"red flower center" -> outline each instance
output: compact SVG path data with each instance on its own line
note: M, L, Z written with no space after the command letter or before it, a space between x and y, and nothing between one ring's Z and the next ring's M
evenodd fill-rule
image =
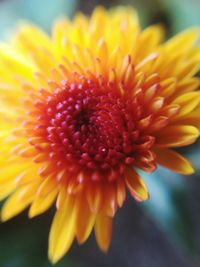
M92 175L93 179L98 179L101 174L105 177L108 173L113 172L109 179L115 179L115 175L123 174L127 165L133 165L137 166L137 162L141 162L141 157L145 158L143 154L148 152L154 142L154 138L140 130L138 126L139 122L145 115L141 105L141 101L134 96L132 98L116 89L113 84L103 83L96 80L84 79L74 83L63 82L63 86L53 91L54 92L45 97L45 101L37 102L33 105L38 110L34 112L41 114L37 118L37 125L35 133L38 137L42 138L49 145L44 149L48 159L54 165L54 169L58 171L64 168L69 172L76 174L83 170L90 173L98 173L98 176ZM40 93L44 97L44 90Z

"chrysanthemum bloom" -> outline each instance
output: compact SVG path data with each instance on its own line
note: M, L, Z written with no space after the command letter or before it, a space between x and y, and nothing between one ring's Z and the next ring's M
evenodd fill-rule
M1 149L0 172L0 199L8 198L3 205L1 216L2 220L6 221L30 206L29 217L33 217L42 213L55 204L56 210L49 237L49 257L52 262L56 262L67 252L75 238L80 244L86 241L93 228L98 245L103 251L107 250L111 239L112 221L117 209L123 205L126 195L126 188L137 201L148 200L148 191L135 168L151 173L160 164L176 172L183 174L190 174L194 171L189 161L172 149L185 146L195 142L199 135L200 121L200 104L199 79L194 77L200 65L200 50L195 43L198 37L199 29L192 29L182 33L164 43L162 26L152 26L142 31L135 11L129 8L121 8L108 12L102 8L96 8L90 19L79 13L72 22L62 18L54 24L50 37L39 29L29 24L23 25L8 44L0 43L0 145Z

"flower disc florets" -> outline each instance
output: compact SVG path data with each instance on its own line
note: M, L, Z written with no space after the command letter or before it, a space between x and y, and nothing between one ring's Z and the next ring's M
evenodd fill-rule
M48 145L41 150L47 156L42 159L50 161L55 172L59 172L61 168L66 168L66 171L77 177L82 170L89 175L91 179L97 180L102 179L107 179L110 181L123 175L127 165L136 165L146 154L151 153L152 157L146 164L146 169L153 171L155 167L154 160L154 154L150 150L154 142L155 138L140 130L141 120L146 116L144 107L142 107L141 99L136 96L132 97L117 90L113 84L105 81L101 80L101 85L97 80L85 79L80 76L79 81L71 82L63 81L61 87L56 89L51 95L43 90L40 92L42 100L36 99L34 103L32 112L30 112L30 119L32 114L37 114L35 137L37 137ZM28 124L28 134L31 123L24 123L25 129ZM34 136L29 137L30 143ZM37 144L32 144L37 150ZM37 153L41 152L40 147Z

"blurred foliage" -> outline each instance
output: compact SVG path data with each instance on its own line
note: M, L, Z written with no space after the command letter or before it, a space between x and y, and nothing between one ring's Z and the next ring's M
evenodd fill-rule
M141 205L144 209L146 214L147 214L157 223L158 227L164 229L165 233L166 231L172 239L185 247L189 251L195 253L195 249L194 242L193 238L194 234L192 231L192 223L190 219L191 216L189 208L187 204L186 190L187 190L185 179L181 175L175 174L166 169L159 167L157 171L153 174L149 175L145 173L141 174L145 181L149 189L150 195L150 200L146 202Z
M0 267L46 267L51 266L47 259L47 246L48 234L50 226L51 219L53 215L51 211L39 217L28 221L27 215L27 211L7 223L1 224L0 231ZM56 267L81 267L78 263L73 262L68 255L54 266Z
M77 0L55 0L25 0L8 0L2 2L0 6L0 30L1 28L0 35L1 37L7 35L8 29L12 30L16 26L16 22L22 20L29 20L41 26L45 29L49 31L52 23L56 18L63 15L71 17L75 10L77 6Z
M188 27L190 27L200 25L200 1L198 0L160 0L161 6L162 4L163 9L165 9L167 13L171 23L173 31L176 32L183 30Z

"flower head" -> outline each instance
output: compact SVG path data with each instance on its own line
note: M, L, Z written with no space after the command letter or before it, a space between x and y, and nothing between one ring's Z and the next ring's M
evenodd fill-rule
M55 203L56 211L49 236L49 257L54 263L67 252L75 238L81 243L85 242L94 228L97 243L104 252L108 249L111 237L112 220L118 208L123 206L126 195L126 187L136 200L141 201L148 199L148 190L135 168L148 172L153 172L159 164L182 174L190 174L194 171L189 161L172 149L185 146L195 142L199 135L200 121L200 104L199 79L194 76L199 69L200 49L195 43L200 32L196 28L182 33L163 43L163 28L157 25L149 27L142 31L139 24L137 15L132 8L120 8L109 12L100 7L95 10L90 18L78 13L72 21L61 19L54 24L50 37L36 27L28 24L23 25L8 44L0 43L0 93L1 97L0 116L0 144L1 150L0 169L0 199L8 198L3 205L1 216L3 221L8 220L29 206L29 218L44 212Z

